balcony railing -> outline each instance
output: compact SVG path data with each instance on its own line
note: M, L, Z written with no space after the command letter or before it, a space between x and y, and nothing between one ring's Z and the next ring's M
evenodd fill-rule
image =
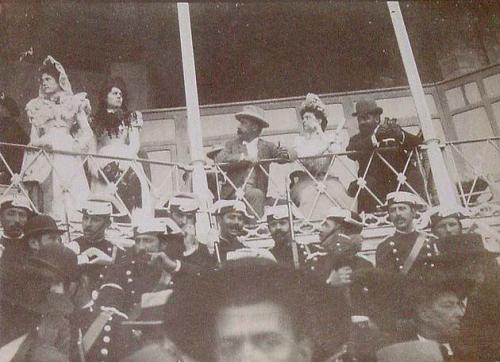
M146 209L141 209L142 216L153 217L155 209L161 207L173 192L185 190L184 186L185 175L191 172L191 166L179 163L137 158L116 157L52 150L14 144L0 143L0 168L10 181L2 185L1 197L13 191L22 193L29 198L35 210L51 214L61 222L73 237L81 232L79 215L75 213L83 196L72 184L81 181L68 171L64 162L53 162L56 155L76 159L81 168L86 170L86 182L92 186L92 177L98 177L108 192L105 196L112 200L122 217L111 232L118 237L130 237L130 226L135 210L128 207L123 191L127 191L126 173L128 169L136 170L159 166L167 171L168 177L153 178L146 172L139 174L152 200ZM242 183L237 184L229 176L229 168L242 165L219 163L206 167L207 176L215 180L214 199L219 199L222 184L233 189L235 197L245 202L249 210L259 221L247 227L247 242L270 239L266 223L245 196L245 187L257 171L266 178L271 189L280 190L276 196L267 200L268 205L276 204L279 198L288 199L298 207L302 217L294 221L294 231L299 242L317 241L322 214L330 206L339 206L355 210L362 193L381 207L385 200L367 185L366 176L372 171L380 175L380 170L372 170L374 158L379 160L387 173L397 181L395 188L389 191L405 190L416 194L430 207L437 205L432 179L432 173L427 164L424 151L426 146L422 145L417 148L408 151L403 168L398 170L390 162L387 155L395 150L389 147L375 150L370 155L370 160L363 175L359 176L352 168L346 167L358 189L348 197L348 204L336 192L343 186L335 175L335 169L345 164L347 157L355 152L339 152L287 161L290 173L276 175L269 171L269 164L286 161L278 159L261 160L250 165L245 165L247 174ZM464 208L469 210L471 217L490 217L500 215L499 181L500 137L448 142L441 145L450 176L456 185L456 196ZM53 200L43 200L48 195L39 195L38 185L26 181L26 176L38 161L42 159L49 168L50 182L59 185L64 197L60 200L61 204L46 208ZM386 213L381 209L373 212L361 212L366 231L390 226ZM33 155L32 160L17 173L8 163L4 154L8 150L15 150L20 153L29 152ZM114 162L126 164L113 178L104 166ZM419 227L424 228L428 225L428 215L424 212L418 219ZM311 166L311 160L323 166L322 172L315 172ZM411 168L418 177L410 180L407 173ZM307 185L299 189L306 195L293 192L300 183ZM331 188L332 181L338 188ZM207 214L208 209L199 211ZM94 174L89 170L94 167Z

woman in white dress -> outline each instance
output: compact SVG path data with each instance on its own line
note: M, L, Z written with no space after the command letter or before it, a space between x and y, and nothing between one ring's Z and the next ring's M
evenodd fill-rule
M336 171L340 165L336 162L331 166L332 157L300 159L300 165L289 175L292 181L291 192L292 199L306 218L310 220L319 220L324 217L324 213L332 206L339 206L346 209L355 209L356 205L353 205L353 200L347 193L346 189L337 176ZM317 156L337 152L342 152L344 148L341 143L339 135L336 131L330 136L325 133L328 121L324 104L317 95L309 93L300 108L301 124L300 134L296 137L293 149L296 157L300 158ZM319 189L311 176L319 182L324 181L324 192L318 194Z
M84 153L91 151L93 135L88 120L91 108L86 93L73 94L70 83L63 66L49 55L44 61L39 71L40 77L39 96L29 101L26 106L27 115L31 126L30 145L56 151L66 151ZM58 153L47 153L47 155L38 155L38 151L27 151L23 160L23 181L39 184L43 194L43 205L38 206L58 220L76 220L80 218L77 212L78 207L85 201L89 194L89 187L82 164L83 160L81 156L70 155Z
M105 156L131 158L137 158L140 147L140 136L139 131L143 124L141 112L129 112L127 105L127 92L123 80L119 78L114 78L106 81L99 94L99 102L98 109L92 121L92 128L95 134L97 142L97 154ZM96 158L92 172L91 191L95 194L102 194L118 199L118 203L122 208L121 212L130 212L133 219L153 216L153 207L150 193L150 189L144 169L141 163L127 160L115 160L107 158Z

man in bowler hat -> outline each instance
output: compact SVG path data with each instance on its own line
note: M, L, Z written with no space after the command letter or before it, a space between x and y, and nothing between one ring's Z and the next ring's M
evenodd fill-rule
M400 177L380 158L383 157L397 173L403 174L410 152L421 143L421 138L405 131L393 120L387 120L381 124L382 108L378 106L374 100L362 99L356 103L356 111L352 115L358 118L359 133L351 137L346 151L357 151L347 156L353 160L359 163L358 177L364 177L367 187L371 192L364 188L360 190L358 201L358 211L375 212L378 204L375 195L382 203L388 193L396 191ZM422 189L422 178L418 173L414 160L412 159L403 175L414 190L420 193ZM355 194L359 185L353 183L350 189L350 194ZM402 189L408 189L404 183ZM375 155L373 151L380 151Z
M289 159L289 155L288 151L260 138L263 129L270 127L266 119L264 110L258 106L250 105L244 107L242 111L234 115L239 122L236 137L226 142L224 149L217 155L215 159L217 163L231 163L228 168L227 175L229 179L221 188L221 199L233 199L238 196L236 190L230 182L232 182L236 188L243 188L244 196L251 206L254 212L258 217L262 217L267 193L268 183L269 162L258 164L259 160L280 158L278 159ZM260 168L264 168L265 172Z

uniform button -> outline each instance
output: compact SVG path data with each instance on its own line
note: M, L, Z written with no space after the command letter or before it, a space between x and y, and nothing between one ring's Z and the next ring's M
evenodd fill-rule
M313 266L311 266L311 270L314 270L316 268Z
M110 337L108 336L104 336L103 339L104 344L105 343L109 343L110 341Z
M175 282L171 281L167 284L171 286L175 284L173 283Z
M97 290L93 290L91 294L91 296L94 301L97 300L99 293Z
M101 279L104 277L103 274L100 274L99 277Z
M400 270L404 268L403 267L401 264L399 267Z
M313 261L317 261L319 259L317 257L313 257Z
M398 261L400 260L399 257L396 257L395 260Z
M106 348L102 348L104 349L100 349L102 350L100 351L102 355L107 356L108 354L108 350Z
M128 283L132 283L133 281L133 279L132 278L128 278L127 281Z
M111 252L112 250L111 246L110 248L109 246L107 249L108 252Z
M131 264L135 264L136 262L137 261L133 260L132 259Z
M126 273L127 277L129 275L131 275L131 271L129 270L127 270Z
M107 332L111 331L111 326L110 325L106 325L104 328L105 331Z
M427 257L431 257L433 255L431 253L427 253Z
M135 294L135 290L133 290L129 293L134 294Z
M396 244L392 241L390 242L389 243L390 246L394 246Z
M428 244L426 244L426 248L429 249L432 247Z
M431 267L434 267L436 265L433 263L431 263Z
M340 243L338 242L337 241L336 246L340 246Z
M114 318L112 316L109 316L108 320L110 321Z
M394 248L392 251L395 255L398 251L398 250Z

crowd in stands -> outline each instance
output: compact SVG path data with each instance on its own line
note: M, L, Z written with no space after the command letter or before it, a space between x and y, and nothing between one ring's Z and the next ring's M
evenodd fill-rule
M235 116L239 123L237 135L209 155L220 166L221 178L208 179L215 199L209 215L216 225L217 236L207 242L197 234L197 220L207 213L197 195L177 192L158 210L151 200L145 167L131 161L140 153L139 131L142 125L141 114L128 110L126 87L120 79L111 79L103 86L97 111L92 115L85 93L74 94L63 66L49 56L40 69L39 95L25 107L32 128L29 140L18 136L19 129L2 135L2 142L31 144L21 159L18 153L1 153L12 160L1 174L10 183L12 174L20 174L30 193L15 184L0 197L0 222L3 232L0 242L0 361L347 361L500 361L500 283L496 253L485 248L483 236L464 228L465 210L430 209L430 230L419 229L416 220L427 206L422 197L423 182L411 152L422 139L403 130L394 120L381 121L382 109L372 100L362 100L355 104L360 133L350 138L346 155L359 163L360 182L345 186L331 170L331 158L313 157L343 151L337 137L325 134L328 122L325 105L316 95L308 94L300 109L301 131L291 149L260 139L263 128L270 127L263 108L247 105ZM362 255L364 225L360 212L384 211L395 231L377 246L374 261ZM268 200L269 164L296 161L302 166L291 175L290 199ZM295 241L293 225L306 215L321 219L320 233L312 244ZM274 244L270 248L256 247L244 238L249 227L265 221ZM123 236L110 238L108 231L130 211L134 222L129 241ZM20 113L6 94L1 97L2 124L14 120ZM319 196L317 211L311 196L315 178L322 180L328 193ZM81 237L72 237L67 221L63 229L56 221L79 220ZM85 163L79 153L92 152L104 157ZM40 158L39 149L64 151ZM53 165L58 165L66 171L58 176ZM30 196L43 195L37 206ZM397 174L406 175L407 183Z

